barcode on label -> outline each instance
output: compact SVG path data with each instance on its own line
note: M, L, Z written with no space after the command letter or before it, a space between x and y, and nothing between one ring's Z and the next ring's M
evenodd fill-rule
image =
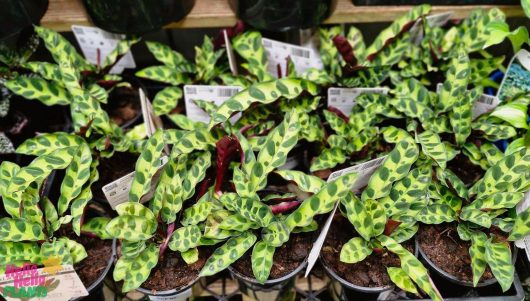
M496 97L495 96L487 95L481 95L481 97L479 97L478 102L486 104L491 105L495 102Z
M263 41L263 46L267 48L271 48L272 46L272 42L268 40L263 40L262 43Z
M342 92L338 89L330 89L329 92L330 95L340 95L341 93Z
M332 173L329 177L327 181L328 182L332 181L341 176L345 174L348 174L354 172L361 172L361 175L363 171L371 169L375 167L379 167L383 162L386 159L386 155L382 157L378 158L364 163L349 167Z
M235 95L239 92L239 89L235 88L219 88L218 91L217 96L220 97L231 97Z
M359 165L354 166L352 170L356 171L361 170L365 170L381 164L386 158L386 155L385 157L381 157L364 163Z
M310 58L310 51L308 50L296 48L291 48L291 54L295 56L307 58Z
M185 90L187 94L197 94L197 89L194 87L186 87L186 90Z

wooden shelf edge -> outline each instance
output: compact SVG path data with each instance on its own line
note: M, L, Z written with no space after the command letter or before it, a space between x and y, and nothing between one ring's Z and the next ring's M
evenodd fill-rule
M229 27L234 25L237 19L228 4L228 0L196 0L196 4L188 16L181 21L169 24L166 28L196 28ZM325 24L352 23L366 23L391 21L400 16L411 8L411 6L354 6L351 0L338 0L336 9L332 15L325 22ZM50 0L49 8L41 23L44 26L59 31L70 31L73 24L90 26L92 24L80 0ZM521 17L525 15L520 6L516 5L455 5L453 6L433 6L433 13L437 13L450 11L454 11L454 18L465 18L473 9L480 8L489 9L493 7L498 7L505 13L507 17Z

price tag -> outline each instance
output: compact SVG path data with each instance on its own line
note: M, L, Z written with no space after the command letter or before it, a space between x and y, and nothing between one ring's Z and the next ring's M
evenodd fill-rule
M209 123L210 117L208 114L195 104L194 100L199 100L210 101L219 106L242 90L244 88L237 86L221 86L199 85L184 85L184 95L186 111L187 116L194 121L198 121L206 123ZM240 113L231 118L233 123L239 119Z
M372 93L387 94L390 89L382 87L366 88L339 88L333 87L328 89L328 107L334 107L338 109L342 112L348 117L356 103L356 98L362 93Z
M379 158L341 170L332 173L328 178L327 183L332 182L341 176L355 172L359 175L355 183L352 188L352 191L357 192L365 186L366 186L370 178L377 168L382 165L387 155ZM339 204L337 201L334 208L328 217L319 235L312 248L308 257L308 265L306 269L305 277L307 277L318 259L321 250Z
M516 241L515 244L518 248L524 249L528 259L530 260L530 235L529 235L524 238ZM518 215L530 207L530 191L529 191L527 192L526 192L523 200L516 206L516 211Z
M115 209L117 205L127 202L129 199L129 194L131 187L132 183L134 179L135 172L134 171L102 187L103 192L112 209ZM160 161L160 165L157 171L153 177L151 187L147 194L143 196L140 202L144 202L147 201L153 197L155 191L155 187L154 183L157 183L162 171L162 169L168 160L168 156L163 156Z
M425 18L430 27L439 27L444 26L451 18L454 12L447 12L445 13L437 14L428 16ZM422 25L423 19L419 18L410 30L411 39L416 45L420 44L424 34L423 29L423 23Z
M318 51L312 48L298 46L293 44L285 43L265 38L263 38L262 41L268 60L268 69L271 74L276 77L278 76L277 65L279 64L283 73L286 73L286 60L289 56L294 63L297 73L302 73L311 68L323 69L323 64Z
M65 265L41 268L37 270L36 265L28 264L24 272L12 273L8 267L5 273L0 276L0 288L2 288L0 296L9 301L22 300L43 301L66 301L75 299L80 297L89 296L87 291L72 265Z
M126 35L113 34L96 27L81 26L77 25L72 25L72 30L77 41L80 46L85 57L90 63L95 64L102 63L109 53L114 50L120 40L124 39ZM118 74L122 73L125 68L137 68L131 52L130 51L122 57L110 71L110 73Z

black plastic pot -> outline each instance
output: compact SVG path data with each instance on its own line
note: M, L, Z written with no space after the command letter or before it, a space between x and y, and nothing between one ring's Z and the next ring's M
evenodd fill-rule
M360 0L353 0L353 4L360 6L366 6L389 5L416 5L426 3L433 5L463 5L492 4L500 4L504 5L511 4L518 4L521 2L517 0L433 0L429 1L419 0Z
M103 29L110 32L125 34L143 34L148 32L155 31L172 22L181 20L190 12L196 0L82 0L94 24Z
M431 272L430 274L438 288L442 293L442 295L449 297L456 297L463 296L470 293L472 291L481 296L496 296L494 295L502 296L503 294L500 286L495 278L492 278L478 283L476 287L474 287L472 282L461 280L454 276L446 272L434 264L423 251L419 242L418 235L415 240L416 247L425 265ZM512 261L515 263L517 256L517 248L514 246L512 254Z
M197 277L196 279L184 287L177 289L162 291L157 291L145 289L140 287L136 290L147 296L149 296L149 300L153 300L176 301L187 301L192 299L192 288L195 283L201 278Z
M239 272L231 266L228 268L233 278L235 278L239 285L239 288L242 294L247 296L253 300L260 301L279 301L280 299L285 300L284 298L290 294L293 294L293 301L295 296L294 292L294 288L296 277L304 268L308 264L305 260L301 265L290 273L280 278L267 280L264 284L260 284L255 278L244 275Z
M0 0L0 44L7 46L11 48L16 48L17 44L26 38L32 30L32 24L38 24L46 11L48 7L48 0Z
M240 19L246 23L260 30L277 31L283 31L291 29L295 29L316 27L322 23L333 11L336 4L336 0L229 0L231 7Z

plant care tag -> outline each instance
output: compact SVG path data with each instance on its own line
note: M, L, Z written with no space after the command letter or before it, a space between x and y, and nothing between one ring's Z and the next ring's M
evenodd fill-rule
M89 294L72 265L56 265L52 257L44 260L45 268L39 268L35 265L25 263L21 270L17 271L13 265L6 264L6 271L0 277L0 296L9 301L31 300L34 301L67 301L90 295ZM53 265L46 265L46 260L53 261ZM57 262L61 260L57 259Z
M504 102L519 94L526 94L530 89L530 53L526 50L522 49L514 55L511 60L497 93L497 96L500 102Z
M516 241L515 244L518 248L525 249L525 252L527 256L528 260L530 260L530 235L529 235L524 238ZM525 193L525 195L523 201L521 201L516 207L516 211L518 215L530 207L530 191L529 191Z
M439 27L444 26L451 18L454 12L448 12L427 16L425 19L430 27ZM414 25L410 28L411 39L415 45L420 44L422 39L424 35L423 26L421 17L420 19L416 21Z
M278 65L279 65L283 75L287 75L287 58L290 57L294 64L297 73L302 73L311 68L323 69L323 63L317 50L310 48L263 38L262 41L268 60L268 69L269 73L276 77L278 76Z
M490 112L494 109L499 105L500 101L497 96L490 95L486 94L482 94L473 104L472 111L472 119L474 120L482 115ZM436 89L436 93L439 94L444 84L438 83Z
M189 301L192 296L192 288L191 288L179 293L175 293L174 295L158 296L149 296L149 300L156 301Z
M134 171L102 187L102 190L112 209L115 209L116 206L129 200L129 194L131 187L132 183L134 179L135 172ZM154 183L157 183L162 171L162 169L168 161L168 156L163 156L160 161L160 165L158 169L153 177L151 187L149 191L141 198L140 202L144 202L147 201L153 197L155 191L155 187Z
M72 25L72 30L77 41L81 48L86 59L93 64L101 64L111 51L112 53L119 41L124 39L126 35L115 34L107 32L99 28L86 26ZM133 57L131 51L129 51L121 58L109 72L111 73L118 74L122 73L125 68L137 68Z
M352 192L358 192L365 186L366 186L370 178L377 168L382 165L387 156L383 156L348 168L333 172L328 178L327 182L331 182L343 175L349 174L354 172L358 172L358 177L352 188ZM340 202L337 202L334 208L328 217L319 235L312 248L308 257L308 264L306 270L305 277L307 277L318 259L321 250L337 209Z
M356 103L356 99L360 94L365 93L371 93L388 94L389 89L384 87L364 88L341 88L333 87L328 89L328 107L334 107L338 109L342 112L348 117Z
M233 50L230 39L229 38L226 30L223 30L223 36L225 44L227 56L228 57L229 65L232 75L237 76L238 74L237 64L236 57Z
M186 111L186 114L191 120L205 123L209 123L211 117L193 101L197 100L209 101L218 106L244 89L238 86L224 86L202 85L184 85L184 95ZM231 118L232 122L235 122L240 117L240 113Z

